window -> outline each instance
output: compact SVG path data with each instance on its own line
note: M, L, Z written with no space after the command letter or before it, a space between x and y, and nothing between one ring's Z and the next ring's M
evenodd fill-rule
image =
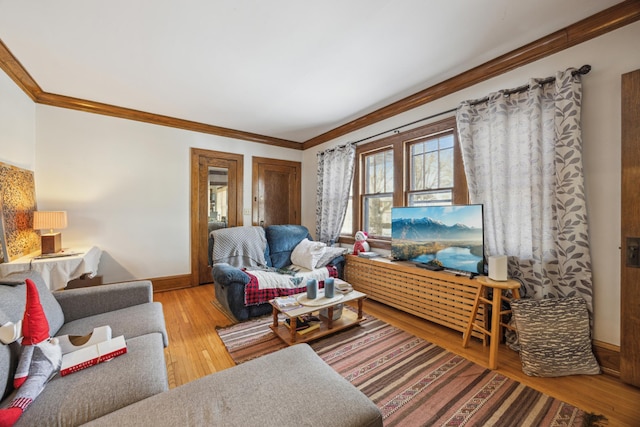
M451 205L453 198L454 176L454 136L450 131L443 134L408 143L409 188L407 194L407 206L444 205Z
M367 231L372 238L379 237L391 238L391 208L393 205L394 183L393 174L394 169L393 160L393 150L389 149L365 155L363 159L364 163L364 190L362 195L363 225L363 229Z
M351 200L343 226L341 241L351 242L356 231L365 229L369 234L369 243L374 247L389 248L391 235L391 207L396 206L414 206L463 204L468 203L468 194L461 156L457 141L456 118L452 117L445 120L358 146L356 152L356 168Z

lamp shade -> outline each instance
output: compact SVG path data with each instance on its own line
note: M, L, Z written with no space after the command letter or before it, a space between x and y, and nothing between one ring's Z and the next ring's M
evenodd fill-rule
M67 216L66 211L34 211L33 228L37 230L45 230L63 229L67 227Z

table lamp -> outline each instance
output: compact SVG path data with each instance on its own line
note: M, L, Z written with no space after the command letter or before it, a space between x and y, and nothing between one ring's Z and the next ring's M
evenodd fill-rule
M67 218L66 211L34 211L33 228L37 230L49 230L48 233L42 231L41 238L41 242L42 254L50 254L60 252L62 248L61 243L61 232L54 233L54 229L63 229L67 227Z

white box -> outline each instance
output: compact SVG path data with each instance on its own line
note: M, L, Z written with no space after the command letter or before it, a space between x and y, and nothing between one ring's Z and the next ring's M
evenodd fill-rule
M508 279L507 270L507 256L502 255L500 256L490 256L488 264L488 275L490 279L497 281L505 281Z
M60 372L61 376L64 376L103 362L110 360L127 352L126 342L123 335L118 337L87 347L63 355L61 368Z

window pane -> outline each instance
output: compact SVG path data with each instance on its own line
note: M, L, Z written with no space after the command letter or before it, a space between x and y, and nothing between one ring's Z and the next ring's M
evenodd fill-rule
M385 172L384 168L385 164L380 159L376 159L375 176L374 185L371 192L380 192L384 191L384 182Z
M438 146L438 139L434 139L426 141L426 151L429 152L437 151L439 147Z
M443 205L452 205L452 190L445 190L443 191L437 191L427 192L413 193L409 195L408 206L420 206Z
M208 219L208 223L221 222L227 223L228 213L228 168L208 166L208 207L209 205Z
M453 187L454 183L453 168L454 170L454 155L452 147L451 149L440 150L439 164L440 182L438 188Z
M394 187L393 170L393 151L389 150L385 152L385 172L386 172L385 176L384 187L380 189L380 192L386 192L384 193L393 192Z
M365 193L370 194L383 193L393 191L393 154L392 149L365 156Z
M352 204L353 199L352 195L350 195L345 216L340 233L342 235L353 235L353 202Z
M422 188L417 188L417 190L424 189L434 189L440 187L438 180L438 173L439 169L438 162L438 151L425 154L425 162L424 185Z
M375 192L375 155L366 157L365 178L366 185L365 188L365 193L371 193Z
M424 158L423 154L418 156L413 156L411 166L411 181L410 190L419 190L424 189Z
M368 232L370 236L381 237L391 237L391 217L392 195L388 195L365 196L363 200L364 219L363 228Z
M439 138L439 147L440 149L453 148L453 145L454 139L452 134L448 134Z

